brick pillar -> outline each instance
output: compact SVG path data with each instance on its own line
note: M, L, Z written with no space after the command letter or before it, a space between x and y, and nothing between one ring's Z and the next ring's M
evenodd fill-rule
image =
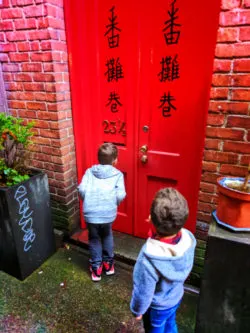
M217 199L216 188L216 179L221 175L245 176L250 157L250 64L250 0L222 0L221 9L214 64L214 71L212 83L205 147L202 178L200 190L198 214L198 220L205 222L210 222L211 218L211 211L216 208ZM203 224L198 222L198 232L202 232L208 228Z
M48 172L53 211L53 219L55 226L65 229L70 230L78 223L79 215L79 208L76 187L76 168L70 91L63 5L63 0L3 0L3 6L0 10L0 59L2 65L9 110L14 116L35 120L36 133L31 162L33 166Z

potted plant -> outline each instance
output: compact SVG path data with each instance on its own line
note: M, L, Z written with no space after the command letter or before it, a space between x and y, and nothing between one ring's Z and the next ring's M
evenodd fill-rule
M27 153L33 134L32 130L34 123L25 124L22 119L13 117L4 113L0 113L0 269L20 279L24 279L43 263L43 261L55 251L55 245L51 218L50 201L47 175L40 171L33 169L27 167Z
M248 171L245 178L233 177L220 177L217 181L218 186L219 198L217 210L213 214L218 223L231 229L235 231L250 231L250 164L249 162Z

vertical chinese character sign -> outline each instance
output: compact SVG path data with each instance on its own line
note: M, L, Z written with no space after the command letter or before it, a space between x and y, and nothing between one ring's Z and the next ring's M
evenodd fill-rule
M167 88L169 89L160 96L160 103L158 107L161 111L163 118L171 117L177 109L175 105L175 98L171 90L171 83L172 81L180 79L180 64L178 58L178 54L173 55L169 55L170 49L172 45L178 45L179 39L180 39L181 29L180 31L181 26L178 14L179 10L177 3L178 0L173 0L170 5L170 7L167 11L167 19L164 23L164 27L162 31L164 36L164 41L167 46L165 55L164 53L160 62L160 71L158 74L159 79L163 84L164 89ZM165 82L169 82L168 86Z
M107 23L105 27L104 37L107 39L106 58L104 74L107 94L105 104L103 105L104 109L105 119L102 120L104 139L106 141L117 143L123 143L126 135L126 124L123 118L124 112L123 108L124 104L121 94L122 90L122 82L124 79L125 75L122 61L119 54L120 52L120 43L122 42L120 37L122 30L119 23L116 6L112 6L108 11Z

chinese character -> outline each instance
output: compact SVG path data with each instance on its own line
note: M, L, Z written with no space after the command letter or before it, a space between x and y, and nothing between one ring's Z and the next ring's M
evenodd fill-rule
M166 43L171 45L172 44L177 44L179 39L180 33L181 32L177 29L174 28L182 26L178 23L176 23L176 21L179 17L176 15L179 10L178 8L175 8L175 4L177 0L174 0L171 5L171 11L168 11L168 12L169 17L171 18L164 23L166 25L162 32L164 32L168 29L168 33L164 33L164 35Z
M119 46L119 34L115 34L115 30L121 32L121 29L117 27L118 22L116 21L117 17L114 13L115 6L114 6L110 9L111 15L111 17L109 17L110 24L106 25L107 30L104 36L105 36L111 33L110 37L108 37L108 43L110 48L114 48Z
M122 106L121 102L120 101L120 97L117 93L113 92L110 92L109 98L108 100L108 104L107 102L106 106L110 106L110 108L111 112L115 113L118 112L117 105Z
M114 80L118 81L119 79L124 78L122 67L122 66L119 61L119 58L116 59L112 58L108 60L106 64L107 68L107 70L105 73L105 74L107 77L108 82L110 82Z
M162 96L160 100L161 104L158 108L162 108L162 113L163 117L170 117L171 115L170 113L171 109L177 110L176 109L176 107L170 102L175 101L175 98L172 96L171 95L169 91L167 96L165 92L163 96Z
M166 80L171 81L180 78L179 71L179 64L177 59L178 55L175 55L175 57L169 56L161 59L163 60L159 63L162 65L161 72L158 73L161 82L165 82Z

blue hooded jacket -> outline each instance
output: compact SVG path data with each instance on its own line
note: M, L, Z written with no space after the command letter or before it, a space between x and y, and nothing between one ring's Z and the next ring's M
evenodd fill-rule
M117 215L117 207L126 195L124 183L124 177L121 171L120 171L111 165L103 165L99 164L87 169L78 188L80 195L84 202L83 211L85 221L89 223L110 223L114 221Z
M192 233L183 228L180 241L174 245L164 243L154 239L149 238L142 248L137 259L133 274L133 291L130 306L132 313L136 316L143 315L149 307L151 307L157 310L166 310L177 305L183 296L184 290L184 282L191 271L193 264L196 241Z

